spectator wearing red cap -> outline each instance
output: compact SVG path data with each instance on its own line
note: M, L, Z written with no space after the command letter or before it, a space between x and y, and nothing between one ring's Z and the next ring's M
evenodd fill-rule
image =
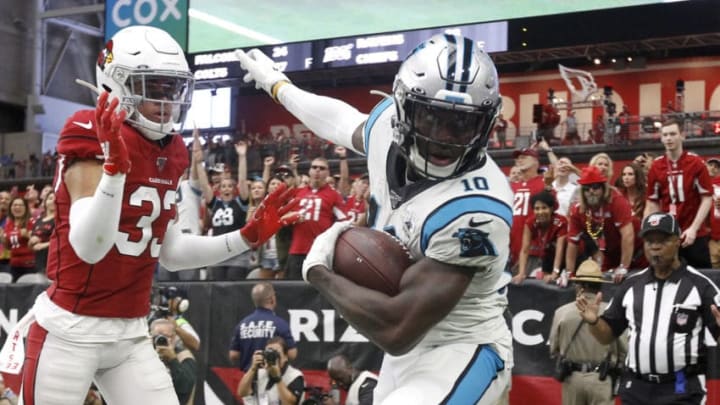
M572 205L569 213L568 244L566 252L566 268L569 273L573 274L579 258L591 257L599 263L605 272L613 270L615 283L621 282L630 267L636 242L632 211L628 201L616 190L608 185L607 179L597 166L587 166L582 171L581 176L578 182L581 188L579 201ZM642 245L638 239L638 248Z
M514 151L513 156L515 159L515 166L520 172L520 180L510 184L514 194L513 207L513 222L511 230L510 253L510 262L513 269L513 273L517 273L516 268L522 244L524 225L532 209L530 205L530 197L544 190L546 186L543 175L539 174L538 170L539 166L539 154L537 148L525 148ZM536 145L547 151L549 156L552 151L544 141Z
M663 122L661 129L661 140L665 148L665 154L654 160L648 175L646 208L644 212L645 216L657 212L666 212L676 217L682 230L680 256L692 266L698 268L710 268L709 238L708 214L712 205L712 180L702 158L683 149L683 143L685 136L682 123L673 118Z

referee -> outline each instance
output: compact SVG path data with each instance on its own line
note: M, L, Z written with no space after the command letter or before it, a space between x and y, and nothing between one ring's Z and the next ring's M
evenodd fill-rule
M602 316L598 316L598 308L603 296L600 292L593 301L587 300L581 293L575 301L582 318L591 326L591 332L600 343L607 344L629 327L628 354L626 358L626 371L622 378L619 394L623 404L650 404L654 405L673 404L704 404L706 400L705 374L707 366L707 349L704 338L706 327L715 340L720 336L720 290L712 281L680 259L678 254L681 242L679 225L672 215L665 213L653 213L644 219L640 233L644 241L644 252L650 264L648 268L632 276L619 286L613 299Z

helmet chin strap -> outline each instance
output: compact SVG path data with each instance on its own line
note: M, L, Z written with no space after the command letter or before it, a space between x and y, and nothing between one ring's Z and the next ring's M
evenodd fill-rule
M160 140L173 132L173 126L172 122L161 124L155 123L147 119L143 115L136 111L135 116L131 119L126 120L147 138L154 141Z
M444 178L452 176L459 163L459 158L453 162L445 166L439 166L432 163L423 157L419 152L417 145L413 144L410 148L410 154L409 158L418 173L422 175L426 174L432 177L440 178Z

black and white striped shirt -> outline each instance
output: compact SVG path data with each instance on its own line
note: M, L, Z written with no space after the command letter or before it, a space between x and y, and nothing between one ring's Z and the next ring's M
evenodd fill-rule
M720 335L720 330L710 310L710 304L720 305L720 289L709 278L683 262L682 266L673 272L668 279L662 280L655 277L651 267L623 281L602 317L612 328L614 336L620 336L625 329L629 327L628 353L625 364L636 373L645 374L665 374L678 371L690 365L698 365L703 371L706 367L707 345L713 337L716 341Z

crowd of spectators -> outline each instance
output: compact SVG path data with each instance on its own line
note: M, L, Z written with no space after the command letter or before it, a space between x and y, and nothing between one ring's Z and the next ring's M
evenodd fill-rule
M682 148L685 135L683 123L672 118L662 122L660 139L666 152L657 157L649 153L640 153L617 174L613 172L613 161L607 153L599 153L593 156L583 170L579 170L567 157L557 157L546 142L542 141L529 148L515 150L515 166L511 169L509 178L515 195L515 207L511 251L520 253L512 258L514 281L519 283L531 274L549 281L565 282L574 272L577 264L588 258L595 260L601 267L607 278L619 283L627 276L629 269L639 270L647 265L642 249L642 241L638 234L642 219L655 212L668 212L678 218L683 234L680 254L687 263L699 268L711 268L711 256L708 246L716 246L711 230L718 227L715 206L720 207L720 190L715 196L713 183L720 184L716 178L720 170L720 159L712 158L705 161L697 155ZM558 219L549 220L545 208L549 203L554 204L553 215L559 215L567 220L566 234L554 231L550 224L558 224ZM542 183L539 168L540 152L546 153L550 163ZM557 275L567 271L564 278L548 276L549 271ZM546 195L548 191L552 193L553 200Z
M515 165L510 169L508 179L515 195L512 244L513 283L518 284L531 277L564 286L592 263L597 268L589 282L587 275L577 281L588 298L597 291L593 283L608 282L623 283L629 271L646 267L639 230L643 218L659 210L678 216L682 231L691 230L680 250L680 257L703 268L720 268L720 158L711 158L706 161L682 149L683 126L671 120L664 123L660 138L666 150L665 154L640 153L618 173L613 173L613 161L607 153L597 153L581 171L568 156L556 156L549 143L544 140L514 151ZM201 148L198 137L190 146L193 174L190 183L199 193L200 208L197 214L201 233L216 234L239 230L266 194L282 183L303 188L299 196L303 221L283 229L262 247L232 260L194 273L196 280L299 279L304 254L314 238L335 221L351 219L358 226L364 226L370 192L367 173L351 175L347 161L352 152L320 142L291 142L296 138L281 134L279 139L253 135L237 142L209 141ZM30 186L22 192L16 188L0 192L0 272L11 273L14 280L27 273L43 273L49 237L53 230L55 207L53 189L48 185L40 189ZM266 312L274 317L275 294L271 284L261 283L254 288L252 299L258 311L238 324L228 356L232 363L275 384L288 384L276 395L298 395L302 374L276 374L261 353L268 348L278 352L280 365L296 356L295 344L287 329L283 340L266 336L250 350L242 342L244 334L257 340L257 333L243 332L244 323L260 324L258 314ZM181 340L178 323L159 321L150 327L151 333ZM178 371L177 355L188 348L180 347L178 353L162 346L157 350L170 369ZM575 371L597 373L596 367L602 359L595 355L591 361L574 361ZM573 355L565 346L575 330L564 329L565 343L554 343L554 355ZM238 387L237 394L249 398L259 393L251 380ZM551 165L540 168L540 156L546 154ZM330 161L339 163L338 173L331 173ZM301 173L299 168L303 162L310 164L307 173ZM354 371L345 358L342 366ZM190 351L181 358L194 360ZM682 176L697 179L683 183ZM178 396L187 398L193 394L189 391ZM568 316L577 322L577 316Z

